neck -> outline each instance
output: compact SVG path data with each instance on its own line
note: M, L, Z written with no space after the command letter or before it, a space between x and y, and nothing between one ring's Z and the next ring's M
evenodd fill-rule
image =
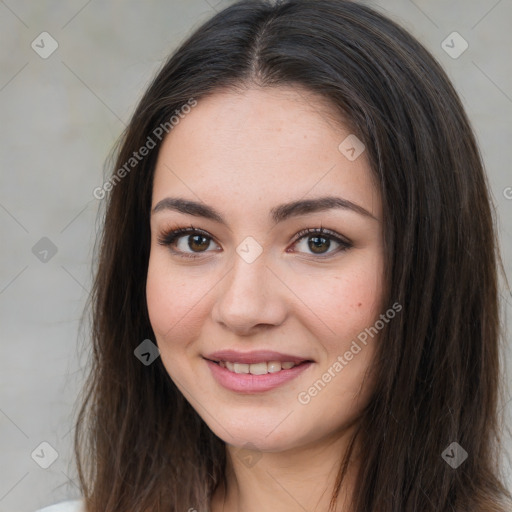
M328 511L342 459L346 453L353 429L342 434L338 433L329 438L304 446L280 452L261 452L249 449L240 449L231 445L226 445L227 459L225 478L225 485L220 485L213 495L210 512L261 512L261 510L271 510L275 512ZM356 464L351 455L350 463L338 495L335 511L340 512L348 511L354 483Z

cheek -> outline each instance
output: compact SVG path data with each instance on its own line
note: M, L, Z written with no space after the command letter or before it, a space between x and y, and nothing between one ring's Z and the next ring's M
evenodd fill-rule
M382 312L383 303L383 285L381 260L376 257L366 259L362 264L350 264L340 271L325 273L320 273L296 281L297 285L296 292L311 311L313 320L319 327L314 330L325 332L325 336L318 336L327 344L338 348L341 343L355 336L367 327L373 324Z
M151 253L149 262L146 289L147 304L150 321L158 342L162 344L167 340L182 340L185 344L188 338L193 338L195 331L200 328L200 324L197 320L207 300L206 295L211 286L205 274L194 276L193 272L188 271L185 276L183 270L178 266L170 264L163 255Z

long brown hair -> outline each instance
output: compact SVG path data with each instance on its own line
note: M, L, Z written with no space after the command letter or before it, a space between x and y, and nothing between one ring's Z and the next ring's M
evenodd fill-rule
M149 216L155 163L163 135L173 129L169 120L186 105L221 90L252 86L300 86L324 96L366 146L367 156L382 195L384 224L386 301L403 304L403 312L381 332L374 363L377 386L360 419L356 434L362 462L353 499L353 512L506 511L505 500L512 498L498 470L501 424L498 410L501 388L498 274L500 259L488 186L475 138L459 97L441 67L421 44L397 24L367 6L343 0L293 0L278 2L254 0L235 3L204 23L169 57L145 93L119 142L111 176L101 190L105 207L90 305L92 340L91 366L82 394L74 439L79 477L87 512L181 512L191 509L206 512L214 489L223 482L226 459L224 442L214 435L172 382L159 358L146 367L133 353L143 340L155 340L148 317L145 292L150 244ZM469 457L455 470L441 455L454 441L466 451ZM350 454L342 461L330 504L333 511ZM130 160L142 146L152 146L142 159Z

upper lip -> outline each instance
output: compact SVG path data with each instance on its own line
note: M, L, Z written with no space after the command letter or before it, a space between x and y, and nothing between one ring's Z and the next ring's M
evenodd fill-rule
M238 363L253 364L263 362L277 361L282 362L292 362L296 364L306 361L311 361L307 358L266 350L261 350L246 352L241 352L233 350L220 350L206 355L205 358L216 362L223 361L227 361L233 363Z

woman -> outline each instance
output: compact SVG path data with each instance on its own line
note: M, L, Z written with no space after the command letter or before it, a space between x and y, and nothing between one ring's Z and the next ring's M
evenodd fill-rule
M501 481L497 466L499 446L499 329L497 276L498 252L487 184L473 132L455 90L434 58L401 27L367 7L343 0L293 0L281 2L239 1L201 26L168 60L146 92L122 138L113 174L94 195L108 197L92 303L94 357L77 424L75 447L86 512L307 510L347 512L510 511L510 494Z

